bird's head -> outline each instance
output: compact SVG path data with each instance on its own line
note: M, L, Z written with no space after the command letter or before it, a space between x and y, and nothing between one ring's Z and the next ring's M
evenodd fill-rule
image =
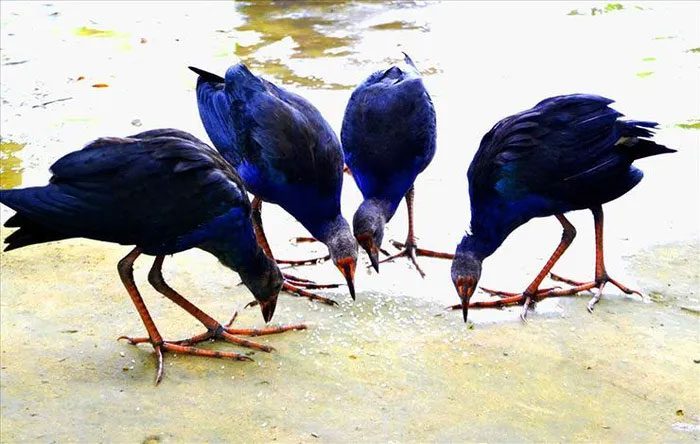
M358 243L368 254L373 267L378 273L379 259L379 250L381 246L384 234L385 220L381 211L366 200L358 209L353 218L353 231Z
M355 299L354 277L356 266L358 245L351 232L347 223L343 219L344 224L339 224L328 240L327 244L332 261L343 275L346 280L351 297Z
M240 275L245 285L252 293L254 297L258 302L265 322L269 322L272 318L275 311L278 295L282 287L284 279L276 263L261 253L261 257L258 258L259 266L255 267L255 272L244 271L240 270Z
M476 288L480 278L482 266L482 260L472 253L463 254L458 250L452 263L451 272L451 278L462 303L463 311L463 317L465 322L467 321L469 301Z

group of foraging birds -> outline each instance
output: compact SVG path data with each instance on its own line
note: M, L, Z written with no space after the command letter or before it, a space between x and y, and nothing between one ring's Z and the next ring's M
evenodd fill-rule
M248 356L193 347L201 341L216 339L267 352L273 348L242 338L306 328L302 325L273 326L257 329L238 329L222 325L166 284L161 272L164 257L196 247L211 253L225 266L238 273L260 307L265 323L273 318L280 290L332 305L333 301L311 291L325 286L281 272L277 263L301 264L308 261L276 261L263 229L261 214L262 201L280 205L328 248L330 259L344 277L353 300L359 243L378 273L385 227L405 198L408 210L408 233L405 243L394 245L402 251L384 260L408 257L423 277L416 255L452 259L451 275L465 323L469 309L521 304L523 320L533 303L547 297L570 295L586 290L595 290L588 307L591 311L608 281L627 294L635 293L608 275L603 261L603 204L623 195L641 181L642 172L631 164L636 159L675 151L652 141L655 122L626 120L610 106L612 100L592 95L574 94L545 99L532 108L501 120L484 137L467 171L472 226L451 254L422 249L416 246L413 222L414 181L430 163L436 153L436 113L417 67L406 54L403 62L373 73L354 90L345 111L340 141L320 112L306 99L255 75L242 62L228 69L224 77L191 67L198 76L196 93L201 121L215 149L193 136L177 129L157 129L122 138L103 137L59 159L51 168L52 176L47 186L0 191L0 201L17 212L4 225L19 228L5 239L6 251L41 243L79 237L135 246L118 264L118 273L145 326L148 338L123 337L133 344L150 342L157 355L156 383L163 378L163 352L245 360ZM483 289L498 298L472 302L484 260L496 251L511 232L531 219L554 215L564 227L561 242L536 278L520 294ZM142 299L133 278L133 262L141 255L156 256L147 280L158 291L204 324L205 332L181 341L166 341L161 336ZM540 289L540 285L577 234L564 213L590 208L595 222L596 260L593 281L579 282L551 275L571 287ZM341 211L341 194L345 167L364 196L350 226Z

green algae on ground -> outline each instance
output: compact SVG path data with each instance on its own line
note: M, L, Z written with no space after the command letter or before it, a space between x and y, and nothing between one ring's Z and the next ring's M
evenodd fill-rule
M686 52L693 53L700 53L700 47L695 47L697 48L692 48L687 50Z
M636 76L640 78L645 78L650 76L654 74L654 72L652 71L644 71L636 73Z
M676 124L676 128L677 127L684 129L700 129L700 120L690 120L687 122Z
M22 184L22 175L23 169L21 166L21 160L16 154L23 149L26 145L8 141L0 141L0 189L9 189L14 188Z
M651 62L656 61L656 58L654 57L646 57L642 58L642 61L647 62Z

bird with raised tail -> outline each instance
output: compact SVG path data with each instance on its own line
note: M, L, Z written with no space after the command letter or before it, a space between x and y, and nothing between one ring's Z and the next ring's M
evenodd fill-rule
M639 183L643 176L643 172L631 164L637 159L676 151L652 141L656 122L624 120L621 114L609 106L613 100L594 95L572 94L545 99L532 108L501 120L484 136L467 172L471 210L471 231L458 243L450 274L462 303L452 308L462 309L465 323L469 307L491 307L518 304L524 305L521 317L524 321L531 304L546 297L572 295L585 290L594 290L594 296L587 305L590 312L599 300L604 286L608 281L627 294L639 294L609 276L604 263L603 244L603 204L621 197ZM469 303L481 276L482 262L497 250L510 233L533 218L555 216L563 228L561 241L541 271L522 293L510 293L483 289L501 299ZM589 208L594 218L596 249L594 279L588 283L551 276L574 286L564 289L540 289L540 284L574 239L577 232L564 213Z
M56 161L51 168L53 174L48 185L21 189L0 190L0 201L17 212L4 225L19 228L5 239L8 251L31 245L78 237L135 246L118 264L118 273L147 330L147 338L122 337L134 344L149 342L153 347L157 358L156 383L163 377L163 354L167 352L239 360L252 360L246 355L195 348L192 344L211 339L218 339L245 347L270 352L272 348L233 335L254 335L278 333L293 329L304 329L303 325L257 329L236 329L225 327L186 299L164 281L161 270L165 256L195 248L203 249L218 258L223 265L237 272L260 305L265 322L271 321L283 279L276 264L266 256L257 243L251 220L251 206L241 180L219 153L190 134L175 129L161 129L149 131L124 138L108 137L98 139ZM156 257L147 279L156 290L188 312L206 327L206 332L183 341L167 341L163 339L141 297L133 276L133 262L143 254Z
M197 68L189 67L200 76L197 82L197 101L202 122L215 147L238 172L248 189L255 197L253 201L254 219L259 242L271 258L272 252L263 230L260 212L263 201L278 204L302 224L314 238L324 243L329 249L330 258L345 278L351 297L355 299L354 278L357 255L357 244L341 211L340 200L343 178L343 153L335 133L317 109L304 98L255 75L243 63L229 67L224 78ZM283 289L294 294L329 303L335 302L303 289L308 283L287 274ZM319 288L314 283L310 288Z
M404 256L410 259L421 276L425 276L416 259L416 255L451 259L452 255L417 248L414 232L413 208L414 196L414 183L417 177L430 163L436 151L436 116L432 101L424 85L420 74L411 58L404 52L404 62L373 73L353 91L345 112L341 134L345 162L364 198L353 219L354 234L358 242L368 254L373 267L379 272L379 263L389 261ZM400 249L399 253L379 262L379 257L386 223L390 221L404 197L408 208L408 233L405 243L394 242L394 246Z

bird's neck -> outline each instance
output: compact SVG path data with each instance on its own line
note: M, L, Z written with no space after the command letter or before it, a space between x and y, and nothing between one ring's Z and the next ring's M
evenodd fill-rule
M250 274L261 270L265 265L267 257L259 246L251 224L247 221L242 222L236 213L232 217L229 213L217 219L216 223L211 225L207 235L207 239L201 244L200 248L216 256L223 265L237 272L242 275L246 273Z
M475 233L473 234L468 234L463 237L456 250L456 255L470 255L480 260L482 260L492 255L502 242L503 241L492 237L488 237Z
M361 211L378 216L383 219L384 224L392 218L398 206L385 199L369 198L364 200L358 209L358 213Z
M339 213L336 217L322 221L316 224L312 227L307 226L312 235L319 241L325 244L327 244L339 233L346 230L350 230L349 225L342 215Z

